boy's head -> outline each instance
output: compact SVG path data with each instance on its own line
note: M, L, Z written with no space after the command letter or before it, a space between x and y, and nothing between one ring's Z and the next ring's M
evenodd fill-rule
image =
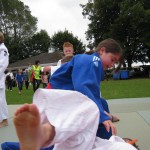
M122 139L127 143L131 144L132 145L136 148L138 149L136 150L140 150L137 144L135 143L139 140L135 139L125 138Z
M4 41L4 36L2 32L0 32L0 43L3 43Z
M65 42L63 45L63 52L65 56L72 55L73 55L74 51L73 46L70 42Z
M38 66L40 63L39 59L38 61L37 59L35 62L35 66L36 64Z
M67 55L69 56L64 56L61 61L61 64L63 64L70 61L73 57L73 55Z
M18 69L18 73L22 73L22 69Z

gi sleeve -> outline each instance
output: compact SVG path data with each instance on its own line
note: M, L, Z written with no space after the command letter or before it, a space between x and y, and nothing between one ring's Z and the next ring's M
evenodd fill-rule
M86 57L82 54L84 56L78 57L76 57L74 61L74 66L72 72L72 80L74 88L74 90L78 91L82 93L87 96L96 103L99 109L100 113L100 123L104 122L106 120L110 120L109 116L108 116L104 113L104 109L102 105L102 103L100 97L100 83L101 75L100 77L101 65L100 67L101 63L100 62L95 63L92 61L90 60L89 62L89 57L91 56ZM98 65L96 64L98 63Z

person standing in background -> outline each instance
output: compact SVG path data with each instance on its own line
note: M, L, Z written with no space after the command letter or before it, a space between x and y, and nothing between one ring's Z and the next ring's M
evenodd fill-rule
M8 50L5 45L4 42L4 36L2 32L0 32L0 128L8 125L8 109L6 100L5 91L5 75L4 73L9 63L9 55Z
M23 83L24 78L23 80L23 78L22 69L19 69L17 74L16 77L16 81L18 86L19 92L19 94L21 94Z
M29 85L31 85L32 81L30 81L30 79L32 72L32 67L31 63L28 63L28 69L27 67L29 80Z
M32 66L32 72L31 76L33 76L33 82L32 80L33 84L33 89L34 93L39 87L41 82L41 69L40 62L41 61L37 60L35 61L35 65Z
M65 42L63 45L63 50L64 56L73 56L74 50L73 45L69 42ZM63 59L61 59L57 62L57 66L61 66L62 62L60 61Z
M46 72L50 72L50 75L52 75L62 64L71 60L71 59L74 55L73 56L74 50L73 45L69 42L64 42L63 47L63 53L64 55L62 59L58 60L57 65L58 66L47 66L43 68L43 71Z
M8 90L12 91L13 82L14 78L14 76L11 70L8 70L10 71L6 74L7 88Z
M42 76L41 76L43 87L44 88L46 88L48 83L48 76L46 72L43 72Z
M29 74L28 69L25 69L24 73L23 71L23 77L26 89L28 89L29 85Z

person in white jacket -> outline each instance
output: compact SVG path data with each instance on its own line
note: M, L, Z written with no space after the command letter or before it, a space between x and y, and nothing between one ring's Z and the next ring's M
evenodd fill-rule
M8 109L6 101L5 90L5 73L4 73L9 63L9 55L8 50L4 44L4 36L2 32L0 32L0 128L5 126L8 125Z
M127 143L121 138L117 136L112 136L109 140L105 140L95 136L96 134L99 122L99 114L100 116L99 110L96 104L90 99L86 96L78 92L69 90L47 89L38 89L35 93L33 99L33 104L25 104L18 109L15 113L14 118L14 122L19 140L20 144L20 150L40 150L41 147L49 147L54 145L53 150L137 150L132 145Z

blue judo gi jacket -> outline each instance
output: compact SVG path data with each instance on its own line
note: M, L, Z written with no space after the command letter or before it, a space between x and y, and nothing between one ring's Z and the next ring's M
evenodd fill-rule
M105 121L106 120L110 120L110 119L104 112L104 110L101 102L100 93L100 83L104 78L104 72L101 60L100 59L99 54L96 52L91 55L83 54L75 55L72 59L72 60L67 63L63 64L59 69L57 69L50 79L50 83L53 89L57 89L72 90L80 92L88 97L95 102L99 109L100 113L100 119L99 123L101 123Z

